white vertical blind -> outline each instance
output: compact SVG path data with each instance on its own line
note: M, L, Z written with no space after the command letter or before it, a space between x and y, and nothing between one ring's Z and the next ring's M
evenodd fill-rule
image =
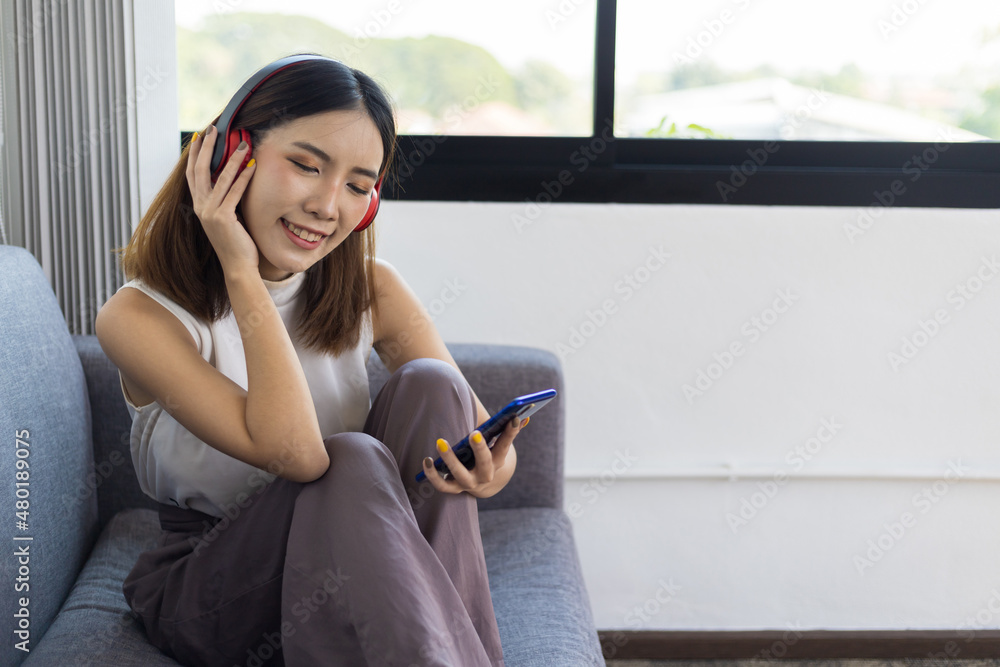
M173 5L170 0L89 0L80 3L61 0L0 0L0 31L5 37L0 56L0 119L3 131L0 144L1 242L21 246L33 253L48 277L73 333L91 334L98 309L123 281L113 249L125 245L147 204L178 156ZM145 164L139 167L139 134L144 130ZM138 120L144 113L154 120L143 123Z

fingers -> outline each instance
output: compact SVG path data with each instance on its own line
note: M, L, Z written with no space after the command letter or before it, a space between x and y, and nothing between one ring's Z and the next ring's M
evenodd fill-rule
M218 135L217 130L214 126L209 126L204 133L196 134L190 143L186 173L195 209L200 215L214 209L233 210L245 191L256 167L256 161L252 159L237 177L237 171L245 159L249 146L244 142L233 152L214 185L212 181L211 162Z
M502 447L504 452L508 448L524 426L526 426L530 418L522 420L516 417L510 420L504 430L499 437L496 444L493 448L494 452L498 451L498 448Z
M251 158L246 166L235 179L228 191L221 207L228 209L234 209L242 197L256 167L256 160ZM242 163L249 148L243 141L244 148L236 150L219 179L220 183L228 181Z
M515 418L509 422L499 437L495 446L491 449L479 431L474 431L468 439L475 458L475 464L472 470L467 469L444 438L438 439L437 446L441 458L450 471L450 479L446 479L433 465L433 460L430 456L424 459L424 472L429 482L439 491L450 493L457 493L476 490L492 482L496 469L503 465L508 451L515 437L528 422L528 419L522 420Z
M441 458L450 471L450 479L445 479L438 470L434 468L432 460L428 458L424 460L424 470L427 477L437 490L450 493L458 493L465 489L474 487L476 483L473 474L462 463L446 440L438 439L436 445ZM477 457L477 468L479 462Z
M190 141L186 174L195 209L202 208L201 203L211 194L212 186L210 175L210 165L212 149L216 135L214 126L209 126L204 132L197 135Z
M463 489L457 488L457 484L453 481L446 481L440 472L433 466L434 459L430 457L425 457L423 461L423 469L427 479L436 490L448 493L458 493ZM450 460L443 451L441 457L450 471L460 468L464 470L464 466L457 460L457 456L451 451L451 449L443 439L438 439L438 448L441 452L441 447L440 443L445 442L445 449L450 456Z
M214 125L210 125L203 133L196 133L189 144L188 164L186 172L189 177L189 182L192 178L204 181L210 190L212 187L212 180L211 161L218 138L218 132ZM247 148L244 141L240 143L245 148L235 150L231 155L225 167L219 175L218 180L222 181L225 176L227 182L232 180L231 176L243 161Z
M196 133L189 143L188 150L188 156L186 168L186 175L190 189L193 195L195 191L195 169L197 160L204 138L204 133Z

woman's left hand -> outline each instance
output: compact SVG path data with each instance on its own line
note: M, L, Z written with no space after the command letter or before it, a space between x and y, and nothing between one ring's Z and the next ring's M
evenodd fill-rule
M469 439L475 458L475 466L470 470L463 465L449 444L443 438L437 441L438 450L450 473L446 479L433 465L433 460L430 456L424 459L424 472L429 482L439 491L456 494L466 491L477 497L489 497L501 489L496 487L499 480L494 481L496 471L504 466L508 452L516 436L528 421L515 418L510 421L491 449L477 429Z

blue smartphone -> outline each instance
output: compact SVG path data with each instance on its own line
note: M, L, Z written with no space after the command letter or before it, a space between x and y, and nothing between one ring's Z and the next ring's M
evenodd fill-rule
M532 415L553 399L557 393L553 388L542 391L517 397L478 428L483 437L492 449L494 439L501 434L509 422L516 418L523 419ZM466 468L470 470L475 467L475 456L469 441L471 433L453 447L453 451ZM434 462L434 467L442 474L450 472L440 455ZM426 475L422 469L416 476L416 481L426 481Z

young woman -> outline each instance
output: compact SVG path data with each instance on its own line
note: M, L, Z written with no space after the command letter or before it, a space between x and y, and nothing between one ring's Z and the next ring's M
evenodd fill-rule
M186 665L503 665L479 533L476 498L492 496L505 486L517 464L513 441L523 423L512 422L492 447L474 436L475 467L467 471L449 447L490 417L455 363L419 300L390 264L374 259L372 228L365 228L377 208L377 188L395 149L395 125L388 97L369 76L328 58L307 53L274 62L252 78L220 117L231 122L195 135L121 255L127 282L102 308L95 323L101 346L120 371L122 390L133 420L130 449L141 488L160 503L161 538L155 548L142 554L124 583L124 594L154 644ZM393 375L372 402L365 364L373 347ZM445 479L430 463L439 450L452 473ZM422 469L430 482L413 481Z

